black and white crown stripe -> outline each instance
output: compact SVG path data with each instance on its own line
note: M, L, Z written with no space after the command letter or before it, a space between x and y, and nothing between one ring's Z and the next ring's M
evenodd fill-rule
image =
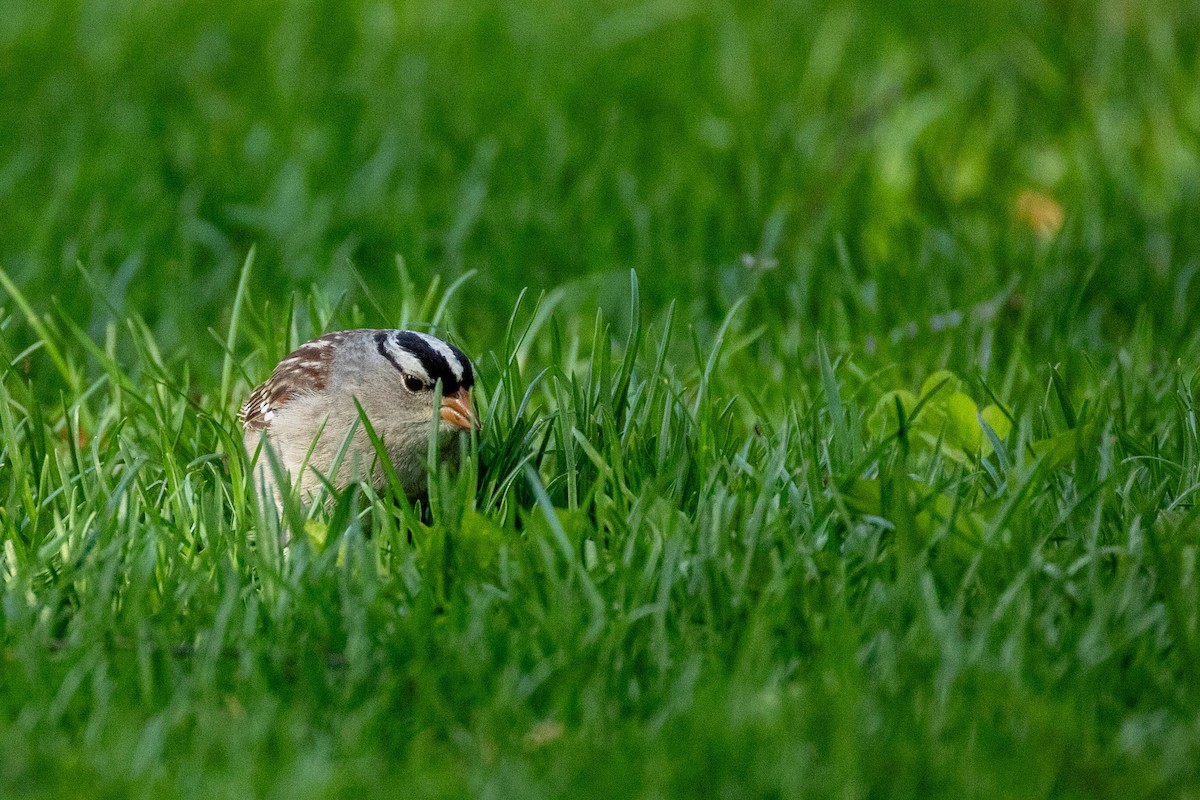
M456 393L460 388L472 388L474 381L473 371L469 361L463 353L455 347L433 336L413 331L381 331L376 336L378 350L395 368L408 375L412 375L431 387L436 381L442 380L444 394Z
M463 355L447 343L437 337L417 332L413 333L443 358L453 375L456 381L461 382L464 376Z

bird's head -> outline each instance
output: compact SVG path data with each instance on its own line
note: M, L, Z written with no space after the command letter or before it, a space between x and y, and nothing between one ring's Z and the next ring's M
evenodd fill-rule
M373 367L383 372L377 384L394 396L376 399L391 404L393 414L409 423L428 427L435 414L441 418L440 431L445 436L464 431L479 430L481 426L474 410L471 393L475 380L471 362L458 348L433 335L407 330L381 330L373 336L374 353L368 352L368 358L374 356L377 360ZM436 387L441 387L441 403L435 408Z

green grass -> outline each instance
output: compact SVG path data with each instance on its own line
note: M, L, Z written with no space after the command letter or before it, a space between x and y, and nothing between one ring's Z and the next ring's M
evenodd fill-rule
M1187 2L1018 3L536 2L78 3L13 0L0 16L0 797L210 797L1200 797L1200 377L1200 9ZM485 428L458 471L433 474L428 509L358 488L314 512L287 553L252 501L235 413L243 396L298 341L337 327L435 323L475 358Z

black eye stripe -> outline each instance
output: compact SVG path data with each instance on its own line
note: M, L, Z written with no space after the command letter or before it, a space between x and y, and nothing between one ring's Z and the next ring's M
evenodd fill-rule
M424 338L410 331L397 332L382 332L376 336L377 346L381 354L400 371L404 371L388 351L386 344L389 335L393 336L394 343L417 359L433 381L441 380L444 394L452 394L463 388L471 389L474 382L473 370L469 361L459 349L448 343L444 343L456 358L463 376L459 379L444 355L433 348Z
M400 332L395 338L397 344L419 360L432 380L436 381L440 378L443 383L443 392L448 394L458 390L457 383L447 361L426 342L419 337L407 332Z

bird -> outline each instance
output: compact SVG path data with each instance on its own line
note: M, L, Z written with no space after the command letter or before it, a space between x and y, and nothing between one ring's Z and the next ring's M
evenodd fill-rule
M388 480L360 416L359 407L383 444L409 501L423 497L427 483L425 463L435 416L443 459L457 461L458 448L448 446L455 436L482 429L471 398L476 376L470 361L459 348L435 336L418 331L393 329L357 329L332 332L307 341L281 360L268 379L254 389L237 414L244 428L244 447L254 464L253 477L260 498L272 497L281 511L284 487L276 480L276 473L284 472L303 503L310 502L327 482L339 490L357 479L367 480L380 492ZM441 405L435 408L435 386L441 384ZM274 466L265 449L269 447L278 466Z

